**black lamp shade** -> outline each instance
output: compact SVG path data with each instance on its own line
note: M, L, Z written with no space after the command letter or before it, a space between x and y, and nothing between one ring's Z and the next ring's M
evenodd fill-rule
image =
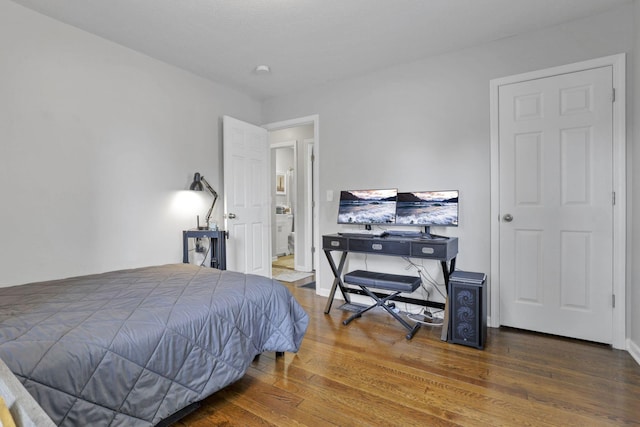
M200 173L195 172L194 179L190 186L190 190L201 191L203 191L203 185L201 181L201 177Z

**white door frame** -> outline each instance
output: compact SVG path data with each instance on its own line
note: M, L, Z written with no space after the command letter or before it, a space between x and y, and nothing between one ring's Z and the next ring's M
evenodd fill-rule
M313 200L318 200L319 190L319 179L318 174L319 169L318 165L320 160L319 118L318 114L293 119L266 124L261 126L270 131L312 124L314 131L314 154L316 162L316 166L313 171ZM313 266L319 266L319 256L318 243L320 240L318 222L318 202L313 208L313 221L316 226L313 229L312 244L315 249L313 253ZM320 269L316 269L315 274L316 283L320 283Z
M303 140L302 152L304 153L303 160L305 163L305 168L304 183L305 193L310 195L305 201L307 216L305 223L305 235L312 237L312 244L315 248L315 240L312 235L314 229L318 227L314 220L314 211L315 195L313 187L313 176L311 175L314 171L313 162L314 164L314 141L311 137ZM316 267L315 257L312 258L310 269L313 271Z
M613 311L613 348L626 349L626 118L626 86L625 53L605 57L496 79L490 81L490 117L491 139L491 257L490 296L490 311L489 326L500 327L500 273L499 221L500 217L499 204L500 197L499 152L499 132L498 93L500 86L510 84L607 66L613 66L613 86L615 90L615 102L613 102L613 185L616 196L613 217L613 289L615 297L615 305Z

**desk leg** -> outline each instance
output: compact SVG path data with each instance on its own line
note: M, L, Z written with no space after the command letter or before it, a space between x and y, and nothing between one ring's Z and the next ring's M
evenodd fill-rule
M226 244L227 232L223 231L219 236L217 240L218 244L218 252L217 257L218 263L217 268L221 270L226 270Z
M188 250L188 240L186 231L183 231L183 263L189 263Z
M450 316L449 309L449 279L450 275L455 269L455 264L456 258L454 258L450 261L450 265L448 268L446 261L441 261L441 265L443 273L446 291L446 296L444 314L443 324L441 334L441 341L448 341L449 333Z
M216 268L217 266L217 255L219 251L217 247L217 239L213 238L210 238L210 267L212 268Z
M222 270L226 270L226 232L220 232L218 236L210 238L210 249L211 253L210 266L217 269Z
M327 303L325 307L324 314L329 314L335 294L338 287L339 287L344 299L348 303L350 303L350 299L347 293L345 292L341 277L343 268L347 257L347 252L342 252L338 268L335 264L330 250L325 250L325 254L327 258L331 268L334 275L334 279Z

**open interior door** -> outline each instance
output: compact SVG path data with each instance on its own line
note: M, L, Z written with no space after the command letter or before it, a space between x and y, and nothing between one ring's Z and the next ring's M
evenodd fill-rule
M224 196L225 228L229 234L227 245L227 269L234 271L271 277L271 240L269 174L269 151L267 130L258 126L238 120L224 115L223 122Z

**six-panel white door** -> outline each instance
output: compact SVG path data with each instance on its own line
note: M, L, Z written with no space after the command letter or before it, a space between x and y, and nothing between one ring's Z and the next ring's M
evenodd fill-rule
M612 67L602 67L594 69L501 86L499 90L500 234L500 324L508 326L605 343L612 343L613 250L612 91Z
M235 271L271 277L271 243L269 176L269 149L266 129L224 115L223 124L225 229L230 233L227 243L227 269Z

